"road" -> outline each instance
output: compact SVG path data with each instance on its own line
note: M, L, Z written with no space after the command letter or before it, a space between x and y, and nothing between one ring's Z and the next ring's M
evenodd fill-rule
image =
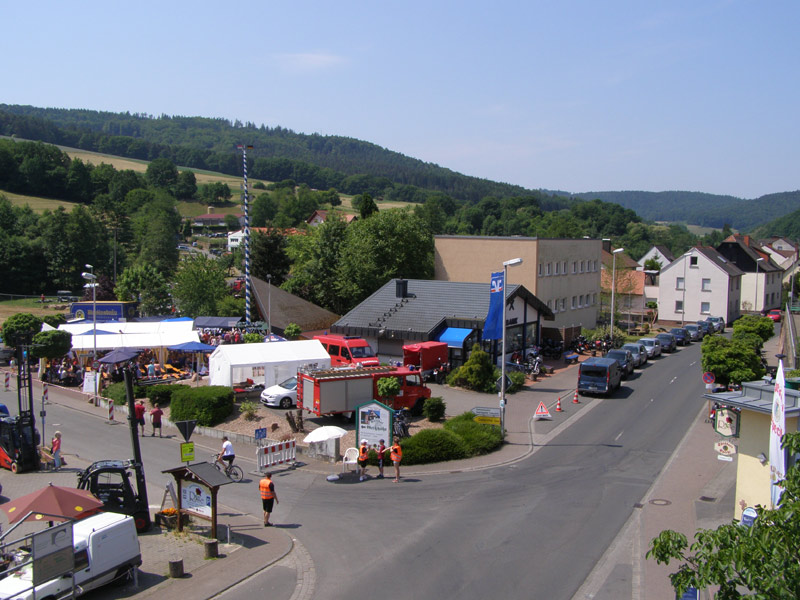
M703 392L699 368L700 344L696 344L651 362L628 381L616 395L584 409L585 415L526 459L507 466L487 470L405 478L397 485L389 479L356 483L330 483L321 476L299 470L279 474L275 479L280 501L272 519L289 530L313 564L314 590L308 597L355 600L384 596L484 598L494 596L559 599L571 599L647 492L697 414L698 398ZM48 440L57 426L66 432L86 432L81 436L65 433L64 451L86 460L130 456L130 446L124 425L110 425L95 417L57 405L49 405L47 420ZM222 595L227 600L261 597L290 598L298 556L266 570ZM178 438L141 438L151 505L158 504L168 479L161 471L176 464ZM259 516L260 504L254 485L227 485L220 499L224 505ZM215 451L219 442L197 436L199 459ZM5 404L16 404L9 393L3 393Z

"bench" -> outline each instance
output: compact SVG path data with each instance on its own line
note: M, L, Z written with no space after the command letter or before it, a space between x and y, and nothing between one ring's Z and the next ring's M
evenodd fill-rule
M569 364L577 364L579 357L580 356L576 353L564 353L563 357L565 361Z

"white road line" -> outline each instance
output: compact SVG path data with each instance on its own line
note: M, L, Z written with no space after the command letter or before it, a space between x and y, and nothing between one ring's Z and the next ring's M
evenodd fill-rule
M618 441L621 436L623 435L624 431L623 429L614 439L614 441Z

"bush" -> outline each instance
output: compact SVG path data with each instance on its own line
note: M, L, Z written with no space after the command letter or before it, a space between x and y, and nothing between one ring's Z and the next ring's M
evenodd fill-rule
M770 318L751 315L745 315L737 319L733 324L733 337L744 332L753 333L759 336L765 342L771 338L774 334L774 323Z
M240 404L240 411L244 416L246 420L250 421L255 419L257 415L259 404L253 401L245 401Z
M446 405L441 397L433 397L425 400L422 412L427 419L432 422L436 422L440 421L444 418L446 410Z
M441 462L466 458L468 454L467 446L463 439L451 431L444 429L424 429L402 443L403 454L402 465L408 465L423 464L435 462Z
M467 448L469 456L486 454L494 450L502 444L503 437L499 426L489 425L478 423L473 420L475 415L471 412L466 412L447 421L444 425L444 429L452 432L460 437L464 442Z
M524 372L520 371L507 371L507 374L512 384L506 391L508 393L514 393L518 391L524 387L526 380L526 376Z
M157 385L153 386L149 386L145 388L146 395L151 405L158 403L161 408L169 405L172 397L172 393L175 388L171 385Z
M170 418L172 422L188 420L196 420L199 425L212 427L222 422L226 418L231 415L234 409L234 394L232 389L224 386L211 386L195 388L181 385L175 388L172 395Z
M490 393L495 391L495 382L497 378L495 366L492 364L490 355L482 350L478 344L475 344L472 349L471 355L465 364L455 370L448 376L447 381L449 385L461 387L478 391Z
M101 391L101 396L113 402L114 405L118 406L127 405L126 387L124 382L112 383ZM133 388L134 394L134 398L142 398L146 397L146 388L134 384Z

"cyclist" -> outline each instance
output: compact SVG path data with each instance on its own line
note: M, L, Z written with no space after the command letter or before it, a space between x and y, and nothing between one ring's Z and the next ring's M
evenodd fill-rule
M233 464L235 458L235 454L232 443L231 443L226 435L222 439L222 447L221 451L217 456L216 462L218 462L223 465L226 473Z

